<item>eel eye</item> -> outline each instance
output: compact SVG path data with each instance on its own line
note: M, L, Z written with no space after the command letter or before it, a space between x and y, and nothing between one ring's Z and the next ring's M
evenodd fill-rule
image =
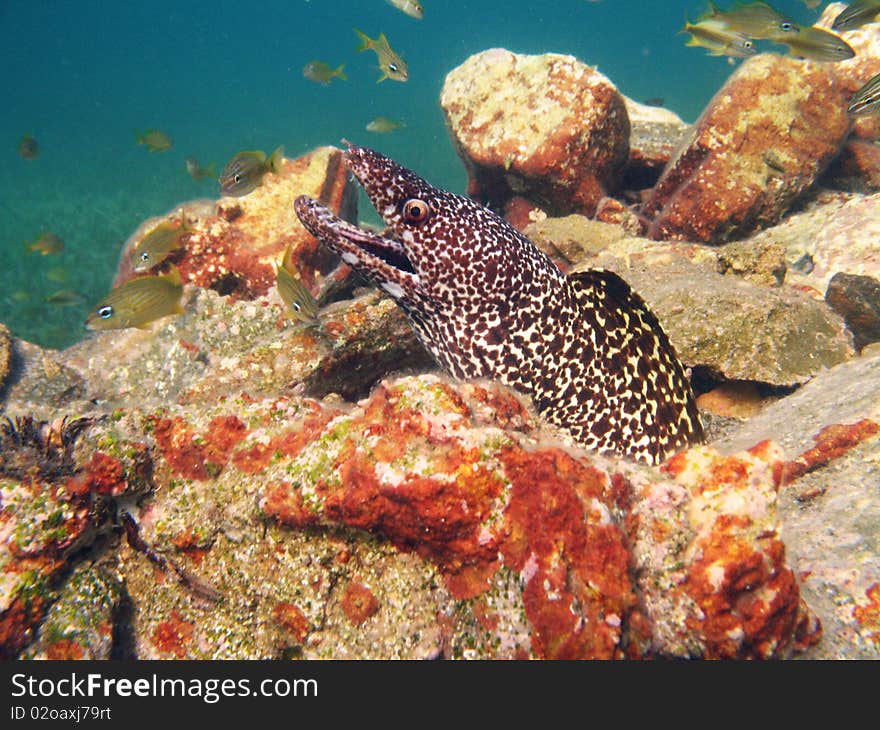
M422 200L413 198L406 201L403 206L402 213L404 221L409 224L421 224L428 218L430 211L428 204Z

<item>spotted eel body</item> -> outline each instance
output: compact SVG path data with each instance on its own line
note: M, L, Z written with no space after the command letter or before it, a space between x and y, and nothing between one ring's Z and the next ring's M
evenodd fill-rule
M320 203L304 195L296 199L295 210L304 226L352 267L385 291L403 308L422 343L444 369L458 379L493 378L530 396L546 421L568 431L576 442L599 451L630 455L653 465L688 444L703 440L703 432L688 379L665 333L642 299L617 274L597 269L567 276L529 240L500 217L469 198L435 188L409 170L372 150L347 143L346 162L389 228L381 235L365 231L336 217Z

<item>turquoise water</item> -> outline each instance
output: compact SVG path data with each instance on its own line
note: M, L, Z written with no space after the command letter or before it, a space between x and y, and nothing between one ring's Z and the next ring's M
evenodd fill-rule
M0 42L5 102L0 129L0 318L16 336L49 347L64 348L87 335L82 323L90 306L109 289L124 241L146 217L163 214L182 200L218 197L217 181L193 182L184 169L185 156L220 167L239 150L284 147L288 158L344 138L380 149L440 186L463 193L466 175L449 142L438 100L445 75L472 54L496 46L522 53L564 52L600 69L625 94L637 100L661 97L665 106L692 122L734 68L727 60L684 45L683 20L706 10L707 2L647 2L636 0L489 3L424 0L425 18L415 21L384 1L280 0L250 2L166 0L138 3L56 0L0 0ZM379 75L374 53L358 53L354 25L375 39L382 30L409 65L410 81L375 83ZM301 68L311 59L344 66L350 80L321 86L302 77ZM23 243L50 229L66 242L65 252L49 256L25 254ZM153 127L166 131L175 141L172 150L153 154L135 143L135 131ZM366 132L364 126L378 114L403 119L407 127L385 135ZM819 13L794 0L781 0L773 6L808 25ZM36 160L21 160L16 149L24 133L34 134L41 149ZM48 304L44 298L61 289L79 292L83 301L71 305Z

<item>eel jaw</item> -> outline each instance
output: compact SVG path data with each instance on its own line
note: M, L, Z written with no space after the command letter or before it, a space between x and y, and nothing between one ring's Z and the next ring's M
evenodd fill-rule
M341 257L344 262L385 290L396 300L403 304L414 304L420 296L420 280L401 242L361 229L337 216L315 199L302 195L295 200L294 209L302 224L309 232Z

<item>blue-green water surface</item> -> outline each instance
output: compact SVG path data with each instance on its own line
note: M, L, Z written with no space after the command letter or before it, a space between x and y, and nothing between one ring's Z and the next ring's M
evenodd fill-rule
M19 337L49 347L64 348L88 334L82 324L90 306L109 289L124 241L145 218L162 214L184 200L219 196L217 180L193 181L184 169L185 156L221 167L238 150L283 147L288 158L344 138L380 149L441 187L464 192L465 172L449 141L438 99L445 75L473 53L497 46L521 53L564 52L596 67L634 100L656 99L692 122L735 67L724 57L709 57L703 49L686 47L682 23L706 10L708 3L625 0L491 3L424 0L425 18L414 20L384 1L260 0L250 3L195 0L157 0L125 3L96 0L0 0L0 57L2 61L4 113L0 117L0 319ZM375 53L358 53L354 26L375 38L382 30L409 65L409 82L379 82ZM302 77L302 66L313 59L344 66L348 79L321 86ZM50 229L67 243L61 255L25 254L24 243ZM135 130L159 128L173 137L173 149L156 154L135 143ZM798 0L781 0L773 5L802 23L813 23L822 7L811 10ZM401 119L407 126L390 134L367 133L364 126L378 114ZM16 146L24 133L35 135L41 149L36 160L21 159ZM82 294L82 302L65 305L46 303L46 297L63 288Z

